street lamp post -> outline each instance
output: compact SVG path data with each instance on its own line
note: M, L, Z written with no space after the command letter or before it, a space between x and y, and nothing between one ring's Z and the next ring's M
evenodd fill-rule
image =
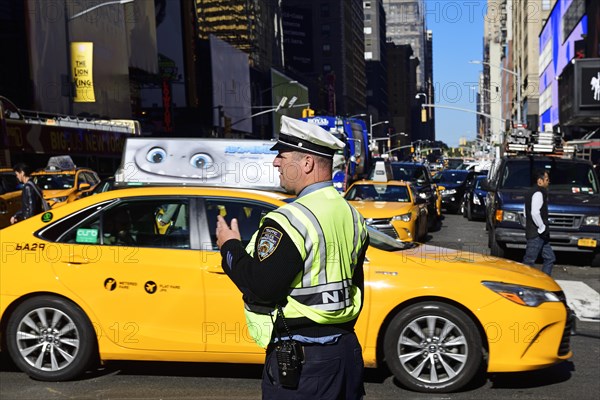
M263 114L274 112L278 112L281 108L289 108L294 107L294 102L298 99L294 96L290 101L291 104L288 103L288 106L286 107L287 97L283 96L281 100L277 106L270 106L271 108L253 114L247 117L240 119L236 121L232 122L230 126L236 125L237 124L248 119L250 119ZM301 105L296 105L296 107L303 106Z
M515 71L505 68L501 66L489 63L489 62L477 60L472 60L468 63L477 64L488 65L488 66L497 68L503 71L511 74L516 77L517 81L517 122L520 123L522 122L521 115L521 76L519 70Z
M121 4L121 5L133 2L135 0L113 0L104 2L88 8L69 17L68 6L69 0L64 0L65 32L66 45L67 67L68 71L67 75L68 87L68 112L70 116L73 112L73 104L72 100L73 94L73 83L72 70L70 66L71 62L71 54L69 22L90 12L102 7L114 4Z
M373 128L376 126L383 124L387 124L390 122L387 120L374 123L372 121L372 115L369 115L370 128L369 131L369 141L372 142L373 142ZM383 138L386 140L388 140L388 138Z

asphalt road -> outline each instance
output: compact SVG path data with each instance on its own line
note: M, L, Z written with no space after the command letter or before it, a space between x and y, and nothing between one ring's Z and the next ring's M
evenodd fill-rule
M150 399L178 400L189 399L260 399L261 366L220 364L113 362L93 372L79 381L55 383L33 381L17 370L3 354L0 358L0 400L28 400L79 399L83 400ZM600 322L578 322L578 332L571 340L574 355L571 360L543 370L523 373L490 374L460 393L433 395L411 392L403 389L386 369L366 370L365 383L367 394L365 399L489 399L556 399L575 398L579 400L596 399L600 389L598 374L600 367ZM458 215L450 215L445 217L439 230L430 234L427 243L468 250L487 251L487 238L483 222L470 222ZM555 279L580 281L600 292L600 270L586 266L585 261L566 255L560 255L553 275Z

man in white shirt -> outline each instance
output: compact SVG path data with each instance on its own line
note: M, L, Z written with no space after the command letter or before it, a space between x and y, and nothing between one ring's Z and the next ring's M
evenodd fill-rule
M527 195L525 207L526 213L526 233L527 245L523 263L533 267L537 258L541 253L543 260L543 264L542 271L550 276L556 259L553 251L550 245L550 236L549 232L547 190L550 182L547 170L535 170L533 176L536 182Z

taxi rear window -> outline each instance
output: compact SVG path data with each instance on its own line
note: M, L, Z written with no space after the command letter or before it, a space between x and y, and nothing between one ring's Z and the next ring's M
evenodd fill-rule
M49 241L55 242L59 241L60 237L77 225L88 218L114 202L113 200L102 203L96 204L66 217L38 231L36 236Z

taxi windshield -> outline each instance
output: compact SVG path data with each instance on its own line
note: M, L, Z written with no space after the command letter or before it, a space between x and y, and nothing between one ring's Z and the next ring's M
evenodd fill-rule
M382 184L360 184L352 187L345 196L346 199L352 201L374 201L397 202L410 202L411 200L408 188L405 186Z
M43 190L59 190L70 189L74 187L75 174L48 174L46 175L39 175L33 176L33 180L38 187Z

